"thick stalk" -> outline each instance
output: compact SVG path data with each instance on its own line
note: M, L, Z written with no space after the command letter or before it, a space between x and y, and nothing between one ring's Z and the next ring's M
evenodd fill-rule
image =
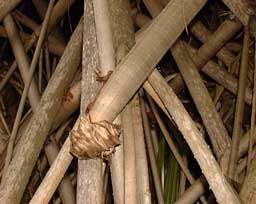
M134 30L130 14L130 5L129 1L125 0L121 1L117 0L109 0L109 5L112 31L113 35L113 43L115 51L116 51L115 56L116 64L120 63L127 54L134 44ZM123 146L121 145L116 148L116 152L113 156L110 167L111 173L111 177L114 199L115 204L124 204L124 177L119 175L124 175L124 158Z
M150 204L152 203L151 198L151 194L149 180L149 173L147 157L145 142L145 138L144 134L142 118L140 104L139 100L138 95L135 95L135 97L131 104L132 106L132 121L134 134L136 139L135 143L136 159L136 172L137 184L137 202L139 203L146 204Z
M203 0L186 0L184 6L180 5L178 0L174 0L168 4L166 8L154 21L147 31L147 35L135 46L121 63L102 89L91 109L90 114L93 121L100 121L102 120L113 121L128 102L145 79L150 73L156 63L160 60L162 56L174 42L184 29L184 27L182 11L185 13L187 21L190 22L191 20L207 1ZM37 195L44 194L47 189L47 196L51 196L54 192L58 184L65 172L72 159L69 153L70 143L70 139L67 139L58 156L45 177L37 192ZM56 168L62 170L56 172ZM168 23L165 19L169 19ZM143 57L141 52L143 49ZM129 83L133 80L133 84ZM104 100L107 104L103 104Z
M113 45L109 19L109 13L107 1L90 0L85 3L84 8L85 17L84 20L84 45L83 64L82 95L82 101L81 114L84 115L89 102L93 100L98 92L98 90L100 83L96 81L93 71L98 72L98 75L107 75L108 71L113 70L115 66ZM103 176L102 178L103 165L101 159L96 160L79 160L78 177L78 186L77 191L78 199L78 203L103 203ZM86 49L90 50L90 52L84 50ZM89 77L93 76L93 78L87 78ZM85 94L89 92L89 95Z
M177 41L175 45L172 48L172 53L175 60L178 65L179 69L184 80L186 84L198 110L201 116L210 138L213 146L214 151L217 157L218 161L220 161L226 150L231 144L230 138L226 129L217 111L210 95L197 69L192 60L189 56L184 45L181 41Z
M150 73L154 67L168 49L175 41L184 28L184 22L183 24L184 17L186 18L188 23L198 10L204 5L205 1L203 0L197 0L196 3L189 1L184 1L184 6L174 0L169 3L163 11L152 23L148 28L146 34L142 40L135 45L127 56L119 65L114 75L112 75L101 91L90 112L92 121L99 121L99 118L105 118L106 115L110 115L114 116L113 112L115 113L119 113L131 97ZM122 83L122 87L128 87L125 92L118 88ZM113 89L117 90L110 95L107 90ZM110 122L114 120L114 118L109 118ZM134 81L131 85L130 80ZM166 19L170 19L167 23ZM133 66L129 66L131 62ZM184 11L185 17L182 11ZM116 100L121 99L123 100Z
M0 192L0 202L8 204L15 204L19 203L39 154L42 148L47 135L50 130L55 117L60 107L64 92L71 81L81 60L82 29L82 23L81 21L76 30L72 36L64 53L42 97L36 113L34 114L29 126L26 130L23 138L19 142L13 158L10 164L9 169L6 175L6 181Z
M135 141L135 135L134 130L133 123L131 122L133 118L132 113L132 102L130 102L125 108L121 114L122 118L123 139L124 157L124 202L125 204L132 203L136 204L137 202L137 195L136 195L138 191L136 183L136 162Z
M244 100L246 84L248 65L248 59L249 39L249 32L247 27L245 27L244 32L243 49L242 53L242 57L239 76L239 83L237 99L236 106L234 123L233 127L232 140L231 150L229 162L228 172L228 176L233 179L235 179L236 175L236 170L237 166L238 156L239 141L242 135L242 127L244 111L244 107L245 103Z
M175 201L174 204L188 204L195 203L202 194L203 196L203 194L205 190L208 186L205 177L201 176L200 178L196 180L194 184L187 189L182 196Z

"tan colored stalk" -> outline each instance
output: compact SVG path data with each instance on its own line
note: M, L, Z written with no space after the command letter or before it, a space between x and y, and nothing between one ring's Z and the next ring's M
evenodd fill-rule
M199 40L204 43L205 43L212 37L213 33L212 33L205 27L201 21L196 21L198 22L194 23L190 30L193 35ZM234 63L236 59L236 56L225 47L227 46L224 46L216 55L219 59L223 61L228 67L232 65L232 63Z
M244 110L244 106L245 104L244 99L245 93L248 63L248 58L249 38L249 32L247 27L245 27L244 32L243 48L242 55L240 70L239 79L239 84L237 97L235 115L234 123L233 127L232 140L231 151L230 155L228 171L228 175L231 179L235 179L236 175L236 170L237 166L238 156L239 141L242 136L242 129Z
M237 94L237 90L238 84L237 80L232 76L225 70L219 67L219 65L212 61L208 61L205 65L205 66L201 68L201 71L205 73L205 74L209 76L217 82L224 86L227 90L231 91L233 94ZM170 84L173 89L174 89L175 93L178 93L184 87L184 83L180 75L177 75L174 79ZM238 29L240 25L238 21L236 26L235 24L231 25L230 26L233 27L234 25L234 30L230 29L228 29L229 25L228 27L222 26L222 28L218 33L219 42L224 38L226 38L221 34L223 33L227 33L231 32L231 33L227 35L231 35L235 33L233 32ZM198 60L198 62L203 61L203 59L199 56L195 56L199 52L195 50L197 49L192 48L191 45L187 45L187 47L193 59ZM250 88L246 88L245 100L247 104L251 104L252 92ZM205 46L204 51L213 46L210 42L204 45ZM146 23L146 19L144 19L143 23ZM216 37L212 36L210 37L214 38ZM217 38L216 40L213 41L217 41ZM227 60L226 57L225 60Z
M174 42L184 28L184 24L183 21L184 17L187 19L188 23L198 10L204 5L205 1L203 0L197 0L196 3L188 0L184 1L185 6L173 0L166 7L152 23L148 28L146 34L142 40L135 45L125 59L119 65L114 75L112 75L101 91L90 112L92 121L99 121L99 117L105 118L105 115L113 115L113 112L119 113L129 99L139 87L142 81L144 81L151 71L167 50ZM118 88L121 81L122 87L130 87L124 92ZM111 90L113 87L116 91L110 95L107 90ZM123 100L118 100L118 105L116 105L118 97ZM185 10L185 16L181 12ZM115 118L108 118L111 121ZM134 66L129 66L131 62ZM130 78L134 82L131 84ZM168 21L165 19L171 19ZM174 25L175 29L172 29Z
M86 109L90 103L90 102L94 100L102 85L96 78L95 70L100 66L99 49L98 51L96 32L94 15L93 10L93 4L92 0L84 1L84 14L83 37L83 49L82 66L81 101L81 107L80 111L81 115L85 115ZM77 204L82 204L86 203L91 204L102 204L103 195L103 164L101 159L94 159L90 160L79 160L78 163L77 188ZM34 202L30 201L33 203L39 203L35 195ZM47 199L46 203L50 200L51 196L44 199ZM37 190L40 191L40 188ZM53 193L54 191L50 192Z
M165 125L159 114L159 113L154 103L150 97L148 97L149 102L155 117L160 128L173 154L181 169L184 173L186 177L192 186L194 184L196 180L194 178L187 166L185 162L179 152L179 151L176 146L174 140L173 142L172 137L165 126ZM200 199L201 199L202 203L207 203L205 197L202 196Z
M136 95L133 102L132 103L132 117L133 115L132 124L133 124L134 134L136 139L135 143L136 157L136 168L137 190L137 202L140 203L146 204L150 204L152 203L151 198L150 183L149 178L149 173L147 157L144 134L142 118L141 112L140 103L138 96L139 95Z
M8 0L10 1L1 0L0 3L0 21L2 21L4 17L16 7L22 0Z
M22 76L24 83L28 83L28 79L29 65L30 64L29 60L27 56L21 40L18 33L15 23L11 15L7 15L4 19L3 21L8 37L9 40L12 47L13 52L18 65L20 65L18 67ZM30 87L28 95L31 107L35 110L40 99L40 97L39 92L35 81L34 78L31 83L31 87Z
M195 203L202 194L203 196L203 194L205 190L208 186L205 177L201 176L200 178L196 180L194 184L187 189L182 196L175 201L174 204L188 204Z
M86 32L93 40L88 45L84 44L84 49L90 49L91 51L90 55L86 57L91 59L86 61L94 60L95 61L94 65L99 65L89 69L89 71L96 71L99 76L104 76L108 74L108 72L114 70L115 66L114 52L113 45L110 23L109 8L107 0L91 0L86 3L84 9L85 9L84 13L87 13L84 22L84 32L88 30L88 26L90 26L89 30L89 34ZM103 165L101 160L79 160L78 179L79 185L77 189L77 193L79 196L78 203L84 203L86 200L86 203L102 203L104 198L103 193L104 191L102 173ZM92 100L98 92L97 87L91 87L94 91L93 95L94 97L82 96L82 104L81 114L83 115L88 104ZM90 88L85 83L91 80L85 77L83 79L83 87ZM90 46L97 48L96 55L92 53ZM86 63L83 69L87 69L91 66ZM84 34L85 40L90 38ZM94 39L93 35L97 37L97 40ZM90 180L93 178L93 182Z
M109 0L109 7L110 11L111 25L113 36L113 44L115 52L115 58L116 64L119 64L127 54L131 48L134 44L134 32L130 14L130 5L129 1L125 0L121 1L117 0ZM110 166L114 201L117 204L124 204L124 177L119 175L124 175L124 157L123 146L121 145L116 148L116 152L113 156Z
M147 35L135 46L121 63L102 89L91 109L90 114L93 121L100 121L102 120L113 121L118 114L124 107L152 70L154 66L161 58L166 51L174 42L184 29L183 19L185 15L181 15L181 11L185 11L186 18L189 22L202 7L207 2L204 0L188 0L184 1L185 7L180 5L178 0L174 0L168 4L166 8L155 20L150 26L147 31ZM55 161L49 170L38 190L35 195L44 195L50 199L56 188L72 159L71 155L69 154L70 140L67 139ZM141 50L143 50L143 56L141 56ZM109 103L105 104L104 105L104 101ZM169 19L168 23L165 19ZM131 84L131 79L134 83ZM155 42L153 45L151 41Z
M10 136L7 148L7 153L5 161L5 163L2 176L1 185L5 182L5 176L7 172L8 167L12 157L14 146L15 141L18 130L25 104L28 92L29 92L30 86L34 77L34 72L36 67L43 42L45 37L46 31L50 17L55 1L56 0L51 0L49 3L49 8L48 6L46 17L43 22L42 29L40 33L39 38L33 58L30 67L26 70L28 71L29 70L27 78L27 81L25 81L25 84L21 99L19 105L14 124L12 132ZM36 99L35 102L38 102L39 99ZM34 106L34 110L36 110ZM5 17L8 18L8 17L9 16Z
M99 52L101 71L100 75L104 76L108 74L108 72L114 70L115 66L114 50L113 46L113 42L111 28L110 16L109 9L108 0L93 0L93 6L94 10L95 22L97 37L97 41Z
M14 155L9 167L9 170L6 175L6 180L0 192L0 203L13 204L19 203L26 186L41 149L42 149L45 139L51 128L54 118L59 110L65 90L71 81L81 60L82 29L82 23L81 21L76 30L72 36L64 53L43 95L39 105L37 111L33 116L29 125L25 132L24 136L18 144Z
M58 187L58 191L62 202L64 204L76 204L75 193L74 189L71 183L69 176L64 176L61 182ZM49 137L50 141L47 142L44 148L45 153L47 157L49 164L52 165L59 152L59 148L54 137Z
M197 68L200 69L211 59L234 34L241 28L241 26L240 22L236 19L234 20L227 20L223 22L208 41L199 48L196 55L193 56L193 60ZM176 90L181 90L184 84L183 83L181 75L177 75L171 82L170 85Z
M158 72L154 71L148 79L149 82L152 86L157 92L165 105L167 109L173 118L191 149L209 184L216 197L218 203L228 204L235 203L240 203L239 199L235 192L225 178L218 164L212 154L211 151L191 118L178 98L173 91L168 85L162 76Z
M178 66L182 76L186 84L198 110L200 114L204 124L207 130L212 143L214 152L217 156L217 160L220 161L226 150L231 144L230 138L226 129L217 111L210 95L197 69L192 60L187 52L185 47L182 41L177 41L175 45L172 48L172 54ZM226 166L228 161L224 161Z
M204 73L220 84L235 95L237 95L238 85L238 80L230 74L224 69L219 66L219 65L212 61L210 61L200 70ZM245 91L245 97L244 99L246 103L250 105L251 104L252 96L252 91L251 89L247 87ZM187 48L192 58L195 55L196 51L195 49L188 45L186 45ZM174 88L177 88L177 86L174 86Z
M135 141L135 135L132 119L133 121L133 117L132 106L133 102L130 102L125 108L121 114L122 118L123 139L124 157L124 202L125 204L132 203L136 204L137 202L137 193L140 189L137 189L136 180L136 162Z
M146 108L145 101L141 98L140 102L141 106L141 108L143 123L144 128L145 136L147 147L149 158L151 169L153 176L154 183L156 191L157 199L159 204L164 204L164 195L161 182L160 175L158 171L158 169L156 159L157 158L154 153L154 149L151 135L150 131L150 127L148 117L146 112Z
M49 51L53 54L57 56L61 56L63 54L66 44L62 44L58 39L51 35L48 37L48 41ZM30 35L26 33L20 31L19 33L23 44L28 44L28 42L30 39ZM7 36L6 32L3 26L0 26L0 36L6 38ZM37 44L34 44L34 48L36 45ZM25 50L28 51L28 50L29 49ZM12 65L13 67L13 64Z
M61 0L57 2L53 10L49 25L48 26L48 33L52 30L59 21L64 15L65 13L68 9L74 2L76 0ZM25 44L25 50L30 50L37 40L37 35L39 34L40 28L40 26L30 37L29 41ZM12 65L12 69L9 69L12 71L10 71L8 76L10 77L16 68L16 64L15 61ZM2 88L6 82L5 80L5 83L1 83L1 90ZM16 41L13 45L17 45ZM16 40L19 38L15 38Z

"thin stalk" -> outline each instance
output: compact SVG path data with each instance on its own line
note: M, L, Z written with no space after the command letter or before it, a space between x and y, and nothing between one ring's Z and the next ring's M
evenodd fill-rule
M149 123L146 111L145 102L141 97L140 103L141 101L141 106L143 122L145 134L145 137L148 151L150 162L152 172L155 186L157 197L158 203L160 204L164 204L164 195L161 183L161 181L157 167L156 158L154 152L152 140L151 136L150 131Z
M190 147L202 170L209 183L210 187L214 193L218 202L221 203L227 203L225 204L235 203L239 204L240 202L238 197L235 192L225 178L218 164L208 146L204 140L201 134L195 125L193 121L176 95L166 82L159 72L153 71L148 80L157 92L165 105L169 112L172 116L184 137Z
M11 160L15 141L22 115L27 96L34 74L38 59L41 49L41 47L43 43L47 28L51 13L52 10L55 2L55 0L51 0L48 7L45 19L43 22L42 28L33 58L30 66L28 76L28 80L26 84L25 82L25 85L19 105L14 124L12 132L9 141L7 149L7 153L4 166L2 179L1 182L1 187L5 181L5 177L9 164Z
M247 73L248 63L248 59L249 39L249 34L248 27L245 27L244 32L243 49L242 54L242 58L239 77L239 83L237 99L236 105L235 116L234 124L233 128L232 139L231 150L228 169L228 175L231 179L235 179L236 175L236 170L238 158L238 155L239 141L242 135L242 127L244 111L244 107L245 103L244 100L246 84Z
M136 94L134 99L132 102L132 114L133 118L132 119L133 129L136 140L135 144L136 156L136 164L137 196L137 202L140 203L146 204L150 204L152 203L151 198L150 183L149 178L149 171L145 141L145 133L144 133L142 117L140 103L138 94Z
M138 190L136 184L136 164L135 139L134 128L132 122L132 103L129 103L124 110L121 115L122 115L122 125L124 133L123 132L124 163L124 203L132 203L136 204L137 202L137 195L136 195Z
M194 184L195 180L193 176L187 166L179 152L173 140L172 141L172 137L165 126L163 121L161 118L156 106L152 100L148 95L148 99L153 112L159 126L170 148L174 156L180 167L186 176L191 185ZM202 203L207 203L206 200L207 199L203 196L201 196L200 200L201 198Z

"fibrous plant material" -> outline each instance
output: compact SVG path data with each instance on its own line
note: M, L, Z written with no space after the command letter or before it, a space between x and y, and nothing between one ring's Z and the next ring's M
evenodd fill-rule
M67 87L71 81L81 60L82 25L82 21L74 33L47 87L43 95L37 112L33 116L29 128L27 128L23 138L19 143L6 175L6 181L3 188L0 190L1 197L0 201L4 203L13 204L19 203L33 168L37 159L46 137L50 130L55 116L56 116L61 104L62 98Z

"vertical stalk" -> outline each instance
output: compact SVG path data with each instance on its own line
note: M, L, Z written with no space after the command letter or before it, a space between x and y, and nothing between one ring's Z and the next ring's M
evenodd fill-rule
M247 73L248 63L248 59L249 39L249 34L248 27L244 27L244 38L243 43L242 58L239 76L239 82L237 99L236 106L234 123L232 137L232 141L230 157L228 171L228 175L231 179L235 179L236 175L236 170L238 158L238 155L239 141L242 135L242 127L244 111L244 107L245 103L244 100L246 84Z

